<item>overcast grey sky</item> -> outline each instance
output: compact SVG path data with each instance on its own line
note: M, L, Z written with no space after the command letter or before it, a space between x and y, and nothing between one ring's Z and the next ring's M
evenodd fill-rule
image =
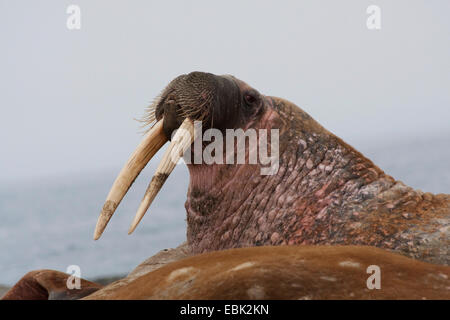
M147 105L171 79L180 74L196 70L222 74L233 74L267 95L281 96L292 101L309 113L324 126L357 148L377 139L387 141L403 138L414 140L418 136L450 135L449 121L450 117L450 1L363 1L156 1L44 0L38 1L0 0L0 151L0 180L5 181L96 171L122 166L140 140L139 125L133 118L140 117ZM373 3L381 8L381 30L368 30L366 26L366 8ZM81 30L66 29L67 8L71 3L81 7Z

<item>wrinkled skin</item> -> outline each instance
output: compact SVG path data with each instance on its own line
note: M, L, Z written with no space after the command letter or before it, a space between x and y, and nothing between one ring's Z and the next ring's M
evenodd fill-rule
M216 128L220 130L241 128L270 129L279 129L279 171L274 175L264 176L260 174L260 166L248 164L224 165L189 164L190 180L185 206L187 215L187 243L172 251L166 261L170 262L190 255L231 248L273 245L368 245L390 250L415 259L442 265L450 265L450 195L435 195L412 189L388 175L352 147L322 127L306 113L293 104L280 98L265 96L245 83L233 77L194 72L177 78L170 83L156 102L155 114L157 120L164 118L164 131L168 138L178 128L185 117L195 120L203 120L203 129ZM128 284L138 276L133 271L129 277L110 285L96 293L107 292ZM140 275L164 265L151 258L139 268Z
M450 264L449 233L450 198L446 195L437 196L412 189L393 179L351 147L321 127L304 112L281 99L271 98L269 108L263 115L262 127L279 127L281 121L290 124L288 128L281 127L280 144L280 169L275 176L261 176L257 167L250 165L239 165L229 168L220 165L195 167L189 166L191 177L186 205L188 224L187 238L195 253L244 246L298 244L365 244L395 250L415 258L436 263Z

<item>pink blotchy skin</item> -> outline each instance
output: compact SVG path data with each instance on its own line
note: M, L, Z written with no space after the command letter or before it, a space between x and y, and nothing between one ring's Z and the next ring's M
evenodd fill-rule
M188 229L187 240L194 253L199 253L230 248L269 245L322 244L349 244L370 245L393 250L411 257L434 263L450 264L450 242L449 237L450 195L434 195L410 188L388 175L352 147L325 129L297 106L280 98L264 97L266 106L265 111L260 120L245 126L257 129L280 129L280 167L275 175L264 176L260 174L261 166L248 164L234 165L189 165L190 181L186 204Z

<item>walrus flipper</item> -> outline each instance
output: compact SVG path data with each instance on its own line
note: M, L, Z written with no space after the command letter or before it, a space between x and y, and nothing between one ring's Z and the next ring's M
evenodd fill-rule
M67 284L68 280L71 275L57 271L51 270L36 270L28 273L19 280L4 296L1 300L76 300L87 296L103 287L102 285L81 279L79 288L69 289Z

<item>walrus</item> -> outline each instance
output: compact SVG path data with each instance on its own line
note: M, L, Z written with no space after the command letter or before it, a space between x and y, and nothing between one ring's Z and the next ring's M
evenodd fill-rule
M188 164L190 179L185 206L187 215L187 242L193 253L241 247L271 245L335 245L370 245L394 251L419 260L448 265L450 261L450 195L425 193L407 186L388 175L358 151L324 128L310 116L294 104L283 99L264 95L232 75L219 76L209 73L194 72L174 78L150 107L146 120L153 126L120 173L111 189L97 223L94 238L99 238L120 202L139 173L151 158L171 136L176 129L181 128L181 134L175 134L147 190L129 232L134 230L172 170L177 159L173 159L174 150L187 150L194 139L194 121L202 121L202 131L214 128L223 132L229 129L277 129L279 133L279 168L274 175L261 175L261 164ZM222 157L228 157L225 150Z
M219 300L238 299L242 300L253 299L287 299L292 300L305 299L450 299L450 267L426 263L373 247L361 246L274 246L252 247L214 251L179 260L145 274L114 290L100 290L82 299L139 299L168 299ZM381 272L377 290L371 277L374 261Z
M139 270L135 270L128 278L105 287L82 279L80 289L68 290L65 283L70 275L60 272L45 270L29 273L7 293L4 299L68 299L99 300L156 300L161 299L172 300L176 299L189 300L220 300L237 299L241 300L284 299L296 300L329 299L450 299L450 267L422 262L377 248L365 246L348 246L295 245L291 246L273 246L251 247L214 251L181 259L150 271L141 274ZM154 262L164 260L162 253ZM379 268L378 280L376 280L375 268Z
M247 131L253 128L257 132L278 132L278 162L273 174L262 174L265 165L260 163L187 163L190 177L185 206L187 217L187 242L170 251L170 256L161 262L144 263L138 268L140 275L185 257L226 249L261 246L306 245L322 246L327 245L341 246L358 245L376 247L417 260L448 266L450 261L450 195L425 193L407 186L389 175L351 146L324 128L309 115L294 104L281 98L263 95L244 82L230 75L221 76L202 72L194 72L174 78L148 109L145 121L150 128L142 141L118 175L108 195L95 228L94 239L99 239L121 201L143 168L166 142L170 143L147 189L128 233L134 231L180 158L188 153L195 159L195 142L212 128L223 133L230 129ZM135 273L126 278L98 291L117 290L137 277ZM227 159L234 146L218 152L215 148L213 157ZM253 147L246 143L244 159L249 159ZM201 131L195 130L197 121L202 123ZM199 148L203 151L207 148L202 141Z
M29 272L20 279L13 287L9 289L1 299L2 300L75 300L89 295L104 287L101 285L84 279L80 279L80 284L79 288L69 288L67 284L68 280L71 281L71 275L61 272L53 270L49 270L44 269Z

